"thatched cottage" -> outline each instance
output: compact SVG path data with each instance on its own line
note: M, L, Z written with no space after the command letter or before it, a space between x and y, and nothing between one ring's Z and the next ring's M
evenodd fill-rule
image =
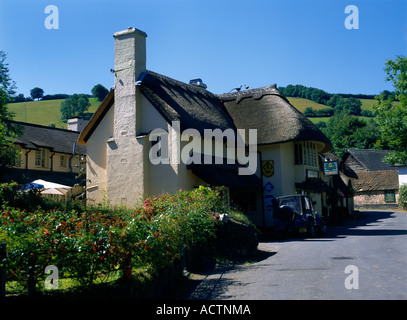
M95 203L102 202L105 197L115 205L131 205L143 196L194 188L200 185L209 185L223 188L223 192L232 205L240 206L256 225L269 225L273 222L269 204L271 197L297 193L308 193L317 203L318 210L327 205L322 196L323 190L304 190L304 182L310 179L321 179L320 159L319 155L330 150L330 141L316 126L293 107L274 85L255 89L219 95L208 91L201 80L185 83L146 69L146 34L134 27L114 34L115 48L115 85L80 135L79 143L87 146L87 200Z

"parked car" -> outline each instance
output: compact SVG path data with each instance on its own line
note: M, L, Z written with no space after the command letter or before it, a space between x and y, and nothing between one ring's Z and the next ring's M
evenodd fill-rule
M317 234L325 234L327 229L326 220L315 211L313 206L315 203L306 195L297 194L295 195L291 195L278 197L279 207L274 217L275 226L275 230L281 232L297 232L300 234L305 234L313 238Z

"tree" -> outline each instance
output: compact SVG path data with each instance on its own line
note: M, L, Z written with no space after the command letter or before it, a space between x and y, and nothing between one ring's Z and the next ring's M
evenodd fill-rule
M397 99L396 98L396 96L395 92L390 92L389 90L385 90L380 93L381 96L382 94L383 98L383 99L387 100L389 97L393 100Z
M10 79L8 65L6 62L6 53L0 50L0 169L14 164L16 157L17 159L18 152L14 144L14 140L17 135L21 134L20 130L17 126L13 126L10 122L14 115L7 109L7 102L15 93L15 83Z
M30 94L33 100L38 99L38 100L43 97L44 94L44 90L40 88L36 87L32 89L31 88Z
M376 97L377 101L373 107L376 115L376 120L379 125L381 137L377 144L378 148L395 150L383 159L390 164L407 164L407 57L397 56L395 60L387 60L385 64L385 71L387 75L386 80L394 83L396 99L400 102L395 103L391 95L382 94Z
M305 115L303 116L310 117L315 117L316 115L312 107L306 107L303 114Z
M342 100L344 99L343 97L337 94L333 94L335 95L332 95L330 99L328 100L327 105L333 108Z
M345 99L343 98L338 100L334 108L337 113L344 111L348 112L351 115L360 116L361 112L361 108L362 104L360 100L356 98L352 97Z
M333 150L340 158L344 154L346 150L351 148L370 149L374 148L376 142L380 136L378 132L376 123L373 121L366 122L359 119L355 116L350 115L346 110L339 113L335 113L329 120L326 128L322 128L322 130L327 137L331 140Z
M88 97L84 94L73 94L73 95L66 99L61 103L61 112L62 116L61 118L62 120L66 120L70 118L75 116L79 116L83 115L85 111L87 111L90 105Z
M105 97L106 97L109 92L103 85L99 84L96 84L92 89L92 93L93 97L97 98L99 101L103 101Z

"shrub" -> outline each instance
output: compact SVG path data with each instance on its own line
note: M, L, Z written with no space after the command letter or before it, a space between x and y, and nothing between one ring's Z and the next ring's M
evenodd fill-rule
M23 190L21 185L15 182L5 183L0 184L0 205L7 205L11 207L15 207L24 210L24 209L30 211L34 210L41 206L43 202L42 198L38 189L33 189Z
M403 209L407 210L407 184L403 184L405 185L400 186L399 191L399 204Z
M158 272L182 257L183 251L204 247L214 243L218 218L225 210L219 193L208 188L201 187L195 190L179 192L173 195L166 194L155 197L148 197L140 207L133 209L109 210L105 208L99 212L96 208L84 211L54 209L49 211L39 210L29 212L4 205L0 211L0 241L7 244L7 260L0 263L7 262L7 280L23 282L30 276L40 281L45 279L44 269L49 265L57 265L60 276L72 278L81 286L92 284L102 276L106 279L111 275L120 271L124 278L131 278L132 268L146 267L153 273Z

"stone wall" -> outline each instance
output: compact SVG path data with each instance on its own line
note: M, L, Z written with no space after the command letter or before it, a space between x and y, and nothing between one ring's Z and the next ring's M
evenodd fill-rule
M385 191L370 191L366 192L359 192L355 193L354 198L354 202L355 206L377 205L382 204L386 205L389 204L397 204L398 202L398 191L395 192L395 197L396 201L394 202L386 202L385 199Z

